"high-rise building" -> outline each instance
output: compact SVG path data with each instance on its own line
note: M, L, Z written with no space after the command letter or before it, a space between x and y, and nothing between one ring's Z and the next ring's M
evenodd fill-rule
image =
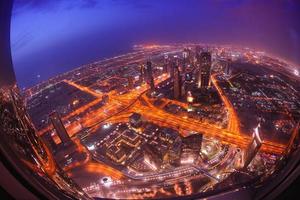
M202 52L200 55L200 69L198 73L198 77L197 84L199 88L208 88L210 86L210 82L211 64L211 53L209 52Z
M185 73L187 66L189 62L190 57L190 53L189 49L185 48L183 51L182 55L183 57L182 68L182 72Z
M202 49L200 46L196 46L195 49L195 56L197 64L201 63L200 62L200 56Z
M262 141L260 137L259 132L260 124L257 124L259 125L255 128L253 133L251 142L245 151L244 156L244 164L243 168L246 169L247 167L251 162L254 158L258 152L262 144Z
M181 92L182 86L181 81L181 77L180 73L179 68L178 66L173 66L174 70L174 84L173 88L174 92L174 97L175 99L179 99L181 96Z
M55 130L56 130L56 132L63 144L66 144L71 142L71 140L65 128L59 115L56 111L55 111L51 113L49 117Z
M55 153L58 147L58 146L55 142L51 134L52 133L44 133L46 134L42 135L42 138L44 142L45 142L48 147L49 148L50 148L53 153Z
M152 65L151 61L147 61L146 65L147 69L147 81L149 85L152 92L155 90L155 86L154 82L153 73Z
M231 61L232 63L231 59L228 59L226 63L225 61L224 72L227 76L230 76L231 74L232 69L231 68Z
M193 89L194 85L193 76L193 72L187 72L183 75L182 76L182 88L181 95L184 99L186 96L188 91L194 90ZM183 79L184 76L184 81Z
M201 78L200 71L200 56L202 48L200 46L196 46L195 49L194 63L195 75L197 83L197 86Z
M172 62L169 69L171 70L169 72L172 79L174 77L174 73L176 66L179 66L179 61L177 56L176 54L173 58Z
M183 56L183 60L187 60L189 56L189 52L186 47L183 51L182 56Z
M167 54L165 54L164 57L163 73L167 73L168 72L169 62L169 58Z
M140 77L139 77L141 82L144 82L146 78L146 73L145 66L146 65L142 64L140 66Z

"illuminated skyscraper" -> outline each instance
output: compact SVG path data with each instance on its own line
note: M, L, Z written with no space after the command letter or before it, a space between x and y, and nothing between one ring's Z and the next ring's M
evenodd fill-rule
M179 61L177 56L175 55L173 58L172 62L170 66L170 75L172 79L174 76L175 67L179 65Z
M225 64L224 69L224 73L228 76L232 75L231 74L232 69L231 68L231 61L232 63L231 59L228 59L226 63Z
M196 64L199 65L200 61L200 56L202 49L200 46L196 46L195 48L195 52Z
M198 74L198 79L197 81L198 87L205 88L209 87L210 86L210 82L211 64L211 53L209 52L202 52L200 55L199 60L200 58L200 70Z
M181 96L181 88L182 86L181 81L181 77L179 69L179 67L175 65L174 67L173 65L174 71L174 97L175 99L179 99Z
M58 146L55 142L52 136L51 137L51 133L47 133L43 135L42 136L42 137L44 141L47 145L52 151L52 152L56 152Z
M146 77L145 65L143 64L141 65L140 66L140 77L139 77L141 82L144 82Z
M260 123L254 130L252 137L252 140L248 147L245 151L244 156L244 164L243 168L246 169L247 167L251 162L254 158L258 152L262 144L262 141L259 135L259 133Z
M189 53L187 49L186 48L183 50L183 54L182 54L184 62L185 60L186 62L189 56Z
M168 72L169 62L169 58L167 54L165 54L164 57L163 73L167 73Z
M56 111L55 111L51 113L49 117L50 117L51 122L53 125L54 129L55 129L57 134L61 140L63 144L67 144L67 143L71 142L71 140L65 128L59 115Z
M182 55L183 57L182 69L183 73L185 73L187 65L188 65L190 56L190 52L189 49L185 48L183 51Z
M147 67L147 81L149 85L152 92L155 90L155 86L154 82L153 73L152 65L151 61L147 61L146 65Z
M193 73L192 72L188 72L184 74L184 81L182 83L182 89L181 94L183 98L186 98L187 92L192 90L194 86L193 75Z

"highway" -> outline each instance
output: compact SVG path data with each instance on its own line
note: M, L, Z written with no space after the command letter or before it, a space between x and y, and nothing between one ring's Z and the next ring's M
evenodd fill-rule
M239 134L240 132L240 122L234 109L234 108L231 103L223 92L219 85L218 86L217 81L215 75L216 74L212 75L211 74L211 79L212 83L217 90L222 100L225 105L225 106L229 112L230 118L229 116L228 127L228 131Z
M212 83L216 88L229 113L229 122L227 128L222 128L214 124L199 121L195 119L183 117L166 112L163 108L154 106L151 99L144 93L149 89L147 84L144 84L122 95L118 94L114 91L108 92L108 102L103 106L86 114L77 121L72 122L67 126L67 130L71 137L81 129L77 126L91 128L96 127L105 121L113 123L124 122L128 122L128 118L133 112L140 113L144 119L152 122L158 125L175 129L183 136L189 131L198 132L217 139L224 143L233 145L245 149L249 144L251 137L241 133L239 127L239 120L235 111L232 105L219 86L214 74L212 77ZM121 179L125 174L104 164L98 164L90 162L90 156L88 152L86 152L88 156L84 162L80 163L75 163L64 170L69 170L80 165L84 166L87 171L96 173L99 172L104 173L116 179ZM92 95L97 99L77 109L64 118L64 120L79 113L81 113L88 109L93 105L102 100L103 94L97 93L91 89L68 80L63 80L68 84L82 91ZM268 153L282 154L287 146L269 141L263 141L261 150ZM169 78L169 76L165 74L155 79L155 83L157 84ZM51 125L45 129L39 132L40 135L51 129ZM53 166L48 162L49 169L49 173L53 172ZM172 103L180 104L181 106L186 107L185 103L172 101ZM78 142L77 144L81 151L85 151L84 147L80 147Z
M248 136L239 132L239 121L235 112L230 102L225 96L218 85L214 75L212 77L212 82L217 89L225 105L229 112L229 124L228 128L222 128L216 125L189 118L185 118L169 113L162 109L153 105L150 99L144 94L148 87L145 83L142 86L122 95L117 95L113 92L108 93L109 99L107 103L102 107L89 113L85 116L81 118L80 122L83 127L92 127L107 120L112 123L117 122L128 121L127 117L133 112L140 113L144 119L148 120L158 125L172 128L179 131L182 134L187 131L193 131L205 134L218 139L224 143L238 146L242 148L246 148L251 140L251 137ZM264 141L261 150L270 153L281 154L285 149L285 145L269 141ZM67 127L68 132L71 136L77 133L79 131L74 127L78 126L78 122L73 122ZM66 83L70 84L85 92L93 94L93 92L83 86L67 81ZM160 83L168 78L166 74L155 80L156 84ZM96 93L94 96L102 97L101 94ZM86 109L89 107L85 105L84 108Z
M182 137L186 137L191 132L197 133L205 135L205 139L215 139L224 144L228 144L229 151L223 151L223 154L219 154L205 163L205 159L195 165L183 166L170 169L166 171L158 171L132 174L122 168L113 167L107 162L99 160L92 156L94 151L89 151L81 142L78 138L72 138L77 148L76 151L87 155L82 161L75 161L62 169L71 176L77 176L77 169L82 170L89 175L100 177L107 176L112 178L118 184L128 183L137 184L141 183L146 185L154 183L158 185L167 183L173 186L176 194L181 195L188 192L183 190L178 182L187 181L183 184L189 184L192 179L207 177L211 180L207 185L207 188L213 187L216 182L223 182L226 172L234 169L238 169L238 162L242 162L240 158L244 151L237 152L237 147L246 150L252 140L251 133L246 133L242 132L239 116L233 105L235 105L230 99L225 91L220 84L219 74L212 74L211 79L212 87L215 88L219 96L223 103L222 114L227 114L222 123L211 123L208 118L199 120L186 114L173 114L165 109L166 104L175 104L187 110L188 104L180 101L169 99L165 97L161 98L161 104L157 106L154 103L156 99L148 96L149 86L145 82L127 92L120 90L127 85L122 82L129 81L122 75L118 76L113 71L111 77L109 73L104 75L96 81L87 81L82 77L80 79L65 77L59 80L87 94L92 95L94 99L64 116L62 120L67 123L65 124L68 133L71 137L79 133L83 130L87 130L87 136L96 132L104 123L127 123L132 113L137 113L141 114L143 120L153 123L162 127L167 127L176 130ZM267 140L262 140L261 152L280 155L288 151L292 145L300 125L298 124L288 144L283 144ZM55 176L56 167L52 155L46 147L47 156L51 159L45 162L40 161L48 175ZM144 55L138 55L134 61L128 60L108 64L108 68L116 69L134 63L138 63L145 62ZM116 87L108 87L116 80L122 84L122 88L105 92L99 92L91 88L99 88L98 86L110 88ZM170 79L170 75L166 73L154 78L156 86L165 81ZM166 193L162 187L160 191L153 188L152 193L146 192L139 197L154 197L157 192ZM48 126L37 133L41 135L53 130L52 124ZM266 96L262 97L250 97L254 100L274 100ZM29 163L25 163L35 171L40 171ZM104 103L103 98L107 96L108 97ZM56 140L60 139L55 135ZM120 186L130 186L125 184ZM137 79L135 71L134 76ZM123 192L127 190L122 188ZM86 86L83 84L91 84ZM101 80L106 77L107 79Z

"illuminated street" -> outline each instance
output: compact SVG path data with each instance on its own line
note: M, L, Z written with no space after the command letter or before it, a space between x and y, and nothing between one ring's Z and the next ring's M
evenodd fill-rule
M299 113L300 103L297 82L288 81L281 73L285 73L299 81L300 77L279 67L279 61L264 54L250 53L250 50L224 47L206 47L190 44L188 45L160 46L137 46L134 52L90 64L49 80L26 91L27 106L41 137L46 141L60 167L84 189L91 196L114 198L151 198L191 194L195 192L206 192L222 186L224 181L241 173L245 176L243 181L249 181L258 176L262 176L269 168L275 169L275 163L290 147L299 128L294 119ZM49 174L54 173L52 163L44 163ZM48 104L38 105L38 99L50 99ZM54 98L61 98L53 115ZM276 117L269 118L268 113L277 113ZM68 98L63 98L64 91L68 91ZM267 93L266 88L272 89L274 93Z

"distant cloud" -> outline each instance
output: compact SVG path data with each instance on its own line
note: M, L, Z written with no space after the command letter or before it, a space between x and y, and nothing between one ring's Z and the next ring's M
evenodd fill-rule
M24 9L41 9L57 7L63 0L55 0L57 1L49 0L15 0L14 3L14 13L17 13L23 10Z
M153 2L155 1L141 0L126 0L128 1L120 0L113 0L111 1L117 5L124 5L133 6L135 8L141 9L145 9L149 8L153 6Z
M13 52L14 52L21 48L25 46L31 41L32 41L33 37L33 35L28 32L26 33L21 34L23 35L19 35L17 40L13 42L12 41L11 47Z
M27 9L30 9L43 11L48 10L63 9L84 8L91 8L95 7L99 5L101 1L99 0L14 0L14 5L13 14L17 14Z
M139 9L147 9L153 7L154 4L160 4L160 1L137 0L15 0L14 3L13 14L15 15L27 10L30 9L43 12L48 11L54 11L58 9L66 9L66 10L78 8L82 8L82 9L99 7L103 5L123 6L127 6ZM169 0L168 2L172 3L173 1Z

